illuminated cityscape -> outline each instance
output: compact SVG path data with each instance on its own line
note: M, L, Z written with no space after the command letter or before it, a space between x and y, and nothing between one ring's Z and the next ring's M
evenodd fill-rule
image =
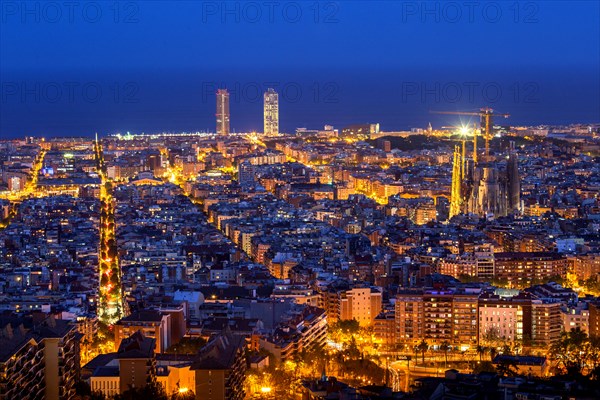
M61 332L78 332L78 371L94 391L110 396L125 392L131 383L151 378L167 393L195 393L196 398L209 398L205 391L222 391L221 398L280 396L319 392L329 385L345 393L363 393L383 386L396 393L419 392L424 376L448 381L448 371L481 380L471 371L494 371L507 363L542 379L560 373L562 354L553 352L571 330L594 339L600 332L597 233L597 165L594 161L599 125L563 127L497 127L482 168L503 168L519 181L502 178L509 190L521 188L513 197L494 195L512 206L472 212L464 202L472 156L463 165L462 131L415 130L399 136L340 137L336 128L274 136L254 132L246 134L117 135L86 139L9 140L1 142L4 171L2 250L3 309L15 316L4 318L4 339L14 344L15 334L42 344L46 337L35 332L37 321L65 325ZM408 140L435 141L435 149L402 151ZM581 370L591 372L597 348L591 341ZM5 377L18 373L9 364L18 360L23 349L18 348L4 365ZM207 387L204 374L225 371L214 388ZM128 357L141 358L140 370L122 364ZM14 171L26 171L22 183L13 186ZM426 161L427 168L414 167Z
M149 400L347 400L583 400L600 398L600 135L599 92L589 99L590 107L557 103L544 113L521 98L532 94L523 85L500 100L448 101L448 92L420 79L385 82L385 87L403 91L400 97L388 97L379 85L386 76L383 65L408 75L401 63L428 56L429 49L388 59L404 30L422 32L421 44L443 42L428 62L461 77L448 55L446 36L461 44L461 28L505 36L514 47L506 69L532 50L519 42L532 42L543 56L542 35L557 35L554 24L537 36L538 25L520 26L521 13L495 26L489 15L474 24L449 22L446 3L315 2L285 2L282 11L254 2L181 2L179 12L158 1L99 6L110 21L60 22L51 31L62 38L59 27L72 27L64 47L78 54L82 64L56 49L48 60L40 46L33 46L34 63L46 59L48 76L61 69L50 61L63 57L82 72L97 58L73 47L83 39L120 48L115 35L136 46L120 51L97 48L107 60L124 59L137 78L124 85L99 79L67 87L85 87L85 101L73 96L49 102L49 88L2 80L0 135L0 400ZM573 5L575 12L531 1L546 12L539 14L540 25L566 18L579 47L598 43L578 31L587 10L599 11L598 5ZM26 2L28 10L15 3L2 7L1 20L26 38L27 18L40 7L39 30L47 29L47 6ZM337 68L330 78L302 80L300 71L331 64ZM205 64L215 67L193 71L203 78L176 85L184 60L195 68ZM477 74L491 55L470 48L469 73ZM174 84L143 87L143 79L159 80L172 58L178 63L168 76ZM158 23L166 29L157 40L142 18ZM567 44L555 38L565 58L581 61ZM537 94L565 100L569 95L547 88ZM24 26L10 26L13 13L19 11ZM401 99L413 96L419 104L413 110ZM199 7L203 10L197 22L186 19ZM121 64L105 64L114 78ZM91 98L91 87L111 99ZM145 60L151 60L142 73L135 60ZM517 2L510 11L531 12ZM187 90L195 92L194 102L184 98ZM589 53L590 69L600 65ZM439 8L438 22L427 20ZM403 12L388 26L394 10ZM7 46L11 58L22 54ZM257 74L244 84L243 74ZM380 33L369 32L374 20Z

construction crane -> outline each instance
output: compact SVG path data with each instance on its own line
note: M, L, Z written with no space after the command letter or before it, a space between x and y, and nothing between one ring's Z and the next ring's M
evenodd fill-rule
M493 109L486 107L485 108L481 108L479 112L468 112L440 111L431 111L431 113L438 114L454 115L458 115L479 116L485 142L485 160L487 161L489 158L489 143L493 136L492 133L492 117L501 116L507 118L511 115L503 113L495 113Z

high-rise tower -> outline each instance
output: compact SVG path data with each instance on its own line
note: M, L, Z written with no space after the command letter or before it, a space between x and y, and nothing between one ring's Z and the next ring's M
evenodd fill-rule
M229 98L229 94L227 89L218 89L216 96L216 127L217 135L220 135L224 136L230 134L230 121Z
M270 136L275 136L279 134L279 126L278 93L274 89L270 88L264 93L264 134Z

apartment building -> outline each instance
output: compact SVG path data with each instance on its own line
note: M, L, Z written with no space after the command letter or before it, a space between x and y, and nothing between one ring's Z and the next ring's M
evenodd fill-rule
M503 253L495 253L495 277L499 279L505 279L511 284L518 287L529 285L532 281L543 281L552 276L566 277L567 267L567 259L562 255L558 253L548 252L507 252Z
M400 343L415 343L424 338L424 301L422 292L404 292L397 295L395 307L395 315L398 332L397 338Z
M448 291L427 290L423 291L402 292L397 295L395 309L399 343L414 344L423 339L439 344L443 341L447 341L463 349L476 345L478 333L477 314L477 307L479 294L477 290L471 291Z
M560 307L562 305L558 302L550 302L539 300L532 300L532 340L534 344L548 346L553 342L559 339L562 327L561 324L561 312Z
M58 320L44 314L36 314L26 317L16 317L0 318L0 399L33 399L68 400L75 398L75 385L79 368L79 336L76 326L68 321Z
M509 297L501 297L497 295L486 293L479 298L478 314L479 318L479 342L496 338L511 342L518 341L530 342L531 344L547 346L559 338L562 329L561 314L561 302L550 299L538 299L531 296L527 293L522 293L517 296Z
M465 275L487 279L493 278L495 274L495 261L492 245L478 245L473 247L472 251L466 251L460 254L452 254L440 260L439 269L440 273L453 276L458 279L461 275Z
M287 321L283 322L273 330L273 332L260 338L259 343L260 347L272 353L277 361L284 361L291 358L297 353L305 349L313 347L321 347L325 345L327 329L327 316L324 310L316 307L306 306L300 312L291 314Z
M524 322L526 310L521 302L512 301L512 299L498 297L500 296L484 294L479 300L478 312L479 336L480 343L490 342L501 339L511 342L524 339ZM530 319L530 308L528 315Z
M578 329L586 333L589 333L589 326L590 312L587 303L580 303L575 306L566 306L561 309L562 329L567 332L572 331L570 330Z
M389 346L395 345L398 341L397 337L398 335L398 331L395 318L395 312L391 312L382 312L375 318L373 328L373 333L376 338L381 341L384 345Z
M569 256L569 263L570 269L576 276L578 280L582 281L598 275L600 272L600 254L587 254L583 255Z
M328 321L333 322L340 320L356 320L362 326L372 326L376 316L382 311L382 294L379 290L368 287L357 287L349 289L341 289L331 288L321 293L323 301L323 307L326 311Z

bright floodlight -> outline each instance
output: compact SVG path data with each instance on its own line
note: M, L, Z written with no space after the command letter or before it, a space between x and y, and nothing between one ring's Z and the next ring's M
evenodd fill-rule
M460 134L464 136L468 135L469 131L469 128L466 126L462 126L459 130Z

